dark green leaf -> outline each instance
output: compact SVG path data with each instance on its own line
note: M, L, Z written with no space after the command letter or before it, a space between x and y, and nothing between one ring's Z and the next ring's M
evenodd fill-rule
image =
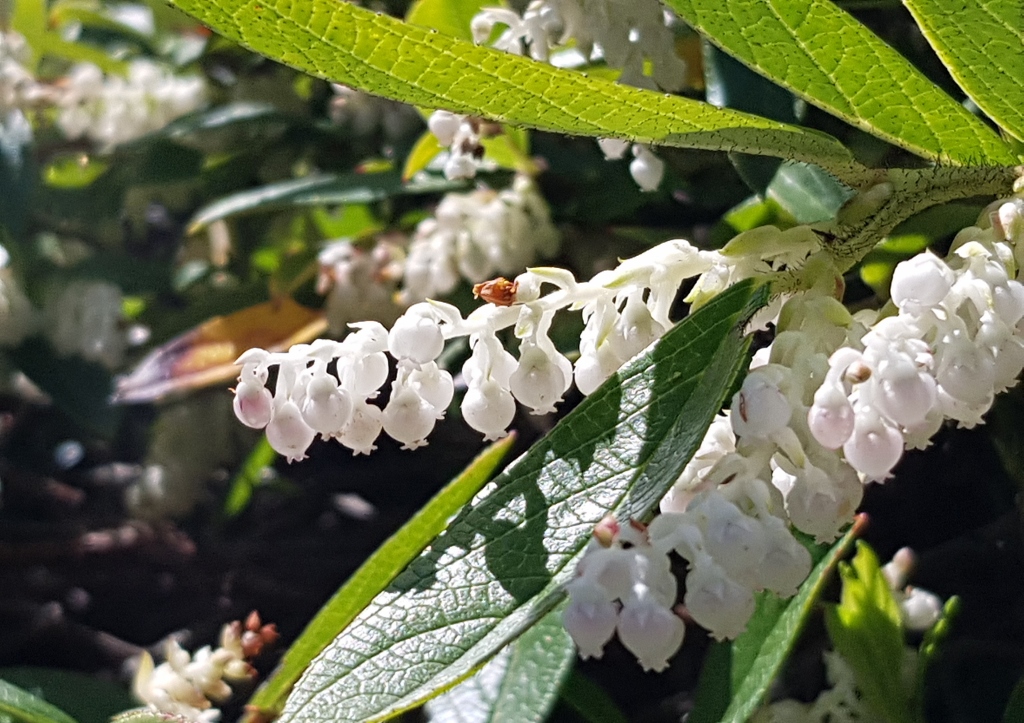
M103 680L81 673L50 668L19 667L0 670L0 678L31 692L71 715L80 723L107 723L111 716L137 705L125 686Z
M61 710L20 688L0 678L0 717L9 716L16 723L76 723L73 719Z
M189 233L195 233L214 221L244 214L266 212L298 206L323 206L353 203L367 203L398 195L441 193L463 188L466 184L433 178L416 179L404 184L398 172L352 173L341 175L323 175L278 182L255 189L240 192L214 202L199 210L189 223Z
M627 723L627 718L610 697L604 688L583 675L577 670L573 670L570 674L562 688L561 701L571 708L588 723Z

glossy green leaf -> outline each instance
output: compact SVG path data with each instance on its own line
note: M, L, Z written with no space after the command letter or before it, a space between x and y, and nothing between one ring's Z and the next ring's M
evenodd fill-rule
M830 0L666 0L666 4L723 50L799 96L863 130L927 158L951 164L1016 164L1016 155L992 130L918 71L908 61Z
M689 719L690 723L744 723L760 704L793 648L802 629L815 607L840 559L846 555L865 524L863 518L858 518L853 527L824 554L818 549L819 560L795 596L786 601L768 593L759 594L755 613L743 634L731 643L717 643L709 653L702 674L695 709Z
M38 695L81 723L108 723L111 716L138 705L124 685L81 673L60 669L24 666L0 669L0 679Z
M610 512L623 519L646 517L676 480L745 364L749 340L742 335L743 324L767 301L767 287L747 281L728 290L682 322L582 402L459 513L446 530L314 661L289 697L281 723L378 722L417 705L472 674L495 653L545 616L563 597L563 584L570 578L597 522Z
M904 0L923 33L959 85L978 106L1002 127L1019 140L1024 140L1024 9L1019 0Z
M445 529L448 519L473 497L487 481L507 454L515 438L511 436L493 444L474 459L460 475L453 480L397 532L374 552L318 613L285 654L279 666L249 700L250 709L274 713L281 709L289 692L310 663L401 571L435 537Z
M844 203L855 195L855 191L816 166L802 163L785 163L777 170L767 188L767 195L792 216L798 224L808 224L832 220Z
M873 550L863 542L858 542L858 552L850 564L841 564L842 590L840 604L826 609L826 625L834 646L853 670L858 687L870 707L890 723L910 723L914 721L908 694L903 688L901 671L903 662L904 636L899 608Z
M427 703L426 708L431 723L543 723L557 699L562 682L572 665L576 652L574 643L562 625L560 609L550 613L494 657L473 676Z
M561 688L561 701L575 712L588 723L628 723L628 719L611 698L605 689L582 674L577 670L573 670Z
M283 0L174 0L174 4L228 37L274 59L320 77L426 108L439 108L562 133L608 137L626 137L645 143L773 155L815 162L839 173L856 173L849 151L831 136L679 97L627 87L470 43L346 3L329 0L306 0L300 3Z
M299 206L329 206L353 203L368 203L399 195L442 193L463 188L465 184L436 178L415 179L403 184L400 173L395 172L378 173L353 173L334 175L321 175L272 183L258 188L245 190L220 199L199 210L190 221L188 228L190 233L196 233L214 221L245 214L269 212Z
M0 678L0 718L8 717L17 723L76 723L73 719L61 710L20 688Z

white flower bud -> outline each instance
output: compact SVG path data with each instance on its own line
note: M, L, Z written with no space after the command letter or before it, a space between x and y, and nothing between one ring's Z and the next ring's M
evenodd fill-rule
M629 149L631 144L627 141L613 138L604 138L597 141L598 145L606 160L621 160Z
M799 587L809 575L812 565L812 559L807 549L795 539L780 519L771 517L772 524L767 525L769 532L766 553L759 569L759 586L771 591L782 597L789 597L796 593Z
M387 356L381 352L375 352L353 359L349 364L343 365L339 359L339 374L345 387L351 389L353 395L365 398L375 396L380 388L384 385L389 375L389 364Z
M470 156L453 152L444 166L443 172L447 180L451 181L472 179L475 175L477 169L476 164Z
M384 432L401 443L403 449L413 449L426 445L426 438L434 428L437 416L435 409L428 401L424 399L413 389L406 387L394 390L392 396L383 412L382 420Z
M812 535L820 542L829 542L835 539L843 525L850 521L863 496L863 487L853 470L844 465L830 475L815 467L809 467L799 470L785 500L786 510L794 526L805 533Z
M735 638L744 630L755 608L754 596L750 589L732 580L719 565L708 558L697 562L688 575L684 603L695 621L705 628L718 640Z
M274 450L286 457L289 462L298 461L305 458L305 452L314 440L316 433L305 421L297 405L289 399L281 403L276 403L272 420L266 425L266 434L268 442Z
M935 405L937 400L935 380L932 376L919 370L909 360L897 358L880 365L874 379L874 403L883 414L901 426L912 427L920 424Z
M245 380L236 385L233 406L236 417L246 426L257 429L261 429L269 423L272 417L272 395L263 385L254 381Z
M518 400L531 409L533 414L545 414L555 411L555 406L562 398L572 380L572 365L565 357L554 350L547 352L536 345L524 342L517 369L509 378L510 391Z
M667 668L669 660L679 649L683 641L685 630L683 622L672 610L655 600L645 585L639 584L634 587L634 594L625 600L618 619L617 628L619 639L627 649L635 655L644 669L659 672Z
M642 191L649 192L657 190L663 179L665 168L665 163L644 146L638 144L633 146L634 159L629 166L630 174Z
M417 392L424 399L433 407L438 419L443 417L454 396L454 382L450 373L439 368L435 361L411 371L408 376L408 382Z
M437 110L432 113L428 120L428 127L431 133L433 133L440 145L446 147L451 145L462 121L461 117L447 111Z
M934 625L942 615L943 607L941 599L929 592L915 587L910 587L907 591L906 596L900 603L900 612L904 627L912 631L925 631Z
M494 440L505 436L515 414L515 402L511 393L492 380L486 380L470 387L465 396L461 407L464 419L471 427L484 434L486 440Z

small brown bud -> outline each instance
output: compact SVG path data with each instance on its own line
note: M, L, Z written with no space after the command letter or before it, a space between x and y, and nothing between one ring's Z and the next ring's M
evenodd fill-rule
M502 277L473 285L473 295L497 306L510 306L515 303L518 286L518 281L510 281Z

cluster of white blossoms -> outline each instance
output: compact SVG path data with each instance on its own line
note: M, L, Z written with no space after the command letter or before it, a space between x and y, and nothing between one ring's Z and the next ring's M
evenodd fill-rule
M402 307L395 299L404 270L404 252L400 246L382 238L371 248L365 249L346 240L330 241L318 255L319 270L316 289L318 293L327 295L324 308L332 334L341 334L352 321L372 320L390 324L401 314Z
M742 252L727 247L720 252L699 250L684 240L670 240L582 282L561 268L531 268L511 281L501 278L478 284L475 290L487 303L463 318L456 306L434 301L414 303L388 330L376 322L350 324L356 331L340 342L320 340L275 353L253 348L237 359L242 368L235 399L235 412L244 425L266 429L270 445L291 460L299 460L317 436L335 439L357 453L369 453L382 430L410 450L422 445L453 399L453 375L436 364L447 340L468 336L472 351L461 372L468 389L460 406L464 420L490 440L503 436L514 418L517 400L535 414L551 413L573 382L582 393L590 394L624 364L671 328L670 310L685 279L701 276L688 299L697 307L728 283L787 264L799 265L800 253L780 253L776 243L742 244ZM441 233L445 214L439 212L437 221L427 227L422 246L411 246L404 276L407 294L443 293L454 285L457 270L472 280L499 266L501 238L528 238L511 231L496 237L492 245L469 246L479 238L469 233ZM548 333L556 313L565 309L581 311L585 324L575 365L556 349ZM374 403L388 378L389 356L397 363L397 374L384 409ZM511 327L519 342L518 359L499 341L498 333ZM801 239L801 235L774 229L773 240ZM509 213L510 225L521 224L530 214ZM273 394L267 387L272 367L279 369ZM484 207L507 213L500 195L498 203ZM510 244L508 253L523 253ZM814 249L804 244L802 256Z
M629 85L675 91L684 86L685 62L675 53L675 36L671 27L674 17L655 0L637 0L627 3L610 0L532 0L522 15L508 8L485 8L473 18L471 29L475 42L484 43L491 39L496 27L505 28L492 43L493 47L518 55L528 54L537 61L549 61L552 49L574 40L575 49L587 60L602 60L609 66L622 71L619 81ZM645 62L651 63L652 76L644 75Z
M100 68L90 63L76 64L61 82L54 100L57 110L57 124L69 139L86 138L107 150L167 125L170 121L202 107L206 101L206 84L200 76L177 76L169 68L147 59L135 59L130 62L126 76L104 75Z
M0 32L0 118L5 118L9 112L27 108L40 99L42 89L26 66L30 51L28 44L23 36L13 31Z
M213 705L225 701L233 694L229 683L237 683L254 679L257 673L248 661L260 654L265 646L276 642L278 634L274 625L262 625L257 613L252 613L244 624L238 621L225 625L222 629L218 648L204 646L191 655L174 640L168 640L165 650L165 661L156 667L149 653L143 652L135 677L133 688L136 697L154 712L176 716L199 723L212 723L220 718L220 710Z
M436 110L428 119L428 128L441 146L448 148L447 157L444 162L443 173L448 180L463 180L475 177L484 153L481 132L481 122L478 118L451 113L443 110Z
M123 301L120 288L108 282L82 280L69 283L57 290L48 298L43 310L44 323L43 330L56 352L62 356L76 355L86 360L99 363L111 369L116 368L121 362L126 344L126 334L122 327Z
M403 303L410 304L450 293L462 278L476 284L499 275L514 275L540 258L552 257L559 249L559 235L552 223L548 207L533 181L525 175L517 175L510 188L500 191L481 189L468 193L448 193L438 206L434 215L419 224L410 244L404 268L403 287L399 297Z

